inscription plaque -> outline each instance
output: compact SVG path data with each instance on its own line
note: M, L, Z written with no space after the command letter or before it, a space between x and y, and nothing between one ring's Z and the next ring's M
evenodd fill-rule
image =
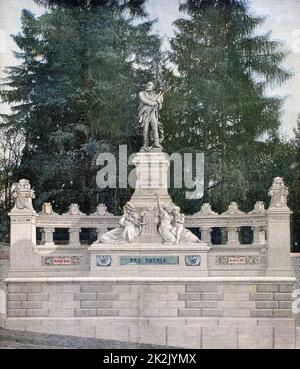
M41 258L41 264L44 266L62 266L79 265L83 263L83 257L81 256L47 256Z
M216 259L216 264L221 265L257 265L258 263L258 256L217 256Z
M179 256L126 256L124 257L120 257L120 264L123 265L178 265L179 263Z

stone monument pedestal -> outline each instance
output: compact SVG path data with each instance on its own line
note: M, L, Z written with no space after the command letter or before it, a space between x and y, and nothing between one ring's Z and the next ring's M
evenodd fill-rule
M173 210L169 212L161 205L159 217L155 193L165 202L171 202L167 190L167 174L168 162L162 152L150 152L136 154L137 184L132 201L142 215L138 218L131 203L127 205L122 223L120 218L113 220L113 216L108 214L95 219L76 210L64 215L36 214L29 199L34 198L28 182L22 180L16 190L16 206L11 213L11 268L7 280L7 318L4 322L4 327L10 329L116 340L125 342L174 346L180 348L261 348L294 348L300 345L292 309L294 292L295 278L290 275L289 252L290 239L289 226L290 212L286 205L287 190L281 178L277 178L271 189L272 200L268 212L255 215L233 211L219 216L211 212L187 223L190 228L199 227L204 241L210 243L209 232L215 225L228 228L229 240L227 245L209 245L196 239L194 243L183 242L184 238L180 238L180 243L165 243L164 235L171 231L176 232L176 224ZM90 246L78 245L80 228L97 226L98 233L116 230L117 237L110 244L96 243ZM258 233L263 226L268 231L267 244L240 245L234 228L253 225ZM52 231L57 227L69 228L71 244L49 246L52 242ZM43 228L47 235L43 245L36 244L36 228ZM141 218L142 228L141 233L135 234L134 225ZM164 221L164 230L158 234L156 220Z
M143 152L137 153L133 161L136 168L136 176L135 191L130 201L136 208L145 210L150 207L155 208L157 207L157 201L154 195L154 191L158 193L162 202L169 203L173 203L168 193L168 176L169 162L163 152L152 151L150 152Z
M107 245L102 244L96 245L92 245L89 249L90 256L91 276L106 277L113 277L117 278L121 276L125 278L130 277L146 278L173 277L203 277L208 276L208 260L207 255L210 248L203 243L195 244L162 245L161 243L146 244Z

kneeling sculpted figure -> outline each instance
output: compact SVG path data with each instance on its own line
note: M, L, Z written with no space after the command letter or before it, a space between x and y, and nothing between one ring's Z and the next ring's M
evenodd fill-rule
M128 201L125 206L125 213L121 218L117 227L117 228L107 232L100 237L100 243L111 244L129 243L133 243L137 237L141 234L142 228L146 223L143 220L143 214L139 214L133 204Z
M157 201L159 213L158 215L159 219L158 232L162 238L164 243L199 243L201 242L196 235L195 235L189 230L184 227L185 218L184 214L180 213L180 208L171 204L161 204L159 194L155 193L156 198L157 196Z

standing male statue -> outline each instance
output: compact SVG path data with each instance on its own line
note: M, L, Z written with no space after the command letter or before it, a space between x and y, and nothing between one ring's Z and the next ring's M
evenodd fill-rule
M155 93L155 86L153 82L148 82L146 85L146 90L139 93L140 103L138 113L138 128L142 129L143 137L143 145L142 150L146 151L150 151L152 147L162 149L161 144L163 140L163 127L159 120L159 113L162 108L163 100L163 91L158 94Z

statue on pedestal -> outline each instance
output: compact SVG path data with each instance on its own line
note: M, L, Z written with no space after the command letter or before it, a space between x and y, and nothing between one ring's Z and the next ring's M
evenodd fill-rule
M121 218L119 222L118 227L114 229L103 234L100 238L100 243L111 244L129 243L133 243L140 234L141 234L143 225L147 224L143 220L143 214L139 214L133 204L132 205L129 201L125 206L125 213Z
M25 179L23 179L16 183L14 184L12 190L12 194L15 200L15 205L13 210L23 210L25 209L34 211L33 210L32 199L36 198L35 197L35 193L31 188L29 181Z
M287 198L289 193L288 188L284 183L283 179L280 177L276 177L274 180L272 185L269 191L268 195L271 196L271 200L269 208L287 208Z
M143 144L142 151L151 151L151 148L162 149L161 143L162 143L164 136L163 127L159 120L159 113L162 108L163 100L163 91L158 94L155 93L155 87L153 82L148 82L146 86L146 90L139 93L140 103L138 113L138 123L137 125L139 130L142 130L143 138Z

